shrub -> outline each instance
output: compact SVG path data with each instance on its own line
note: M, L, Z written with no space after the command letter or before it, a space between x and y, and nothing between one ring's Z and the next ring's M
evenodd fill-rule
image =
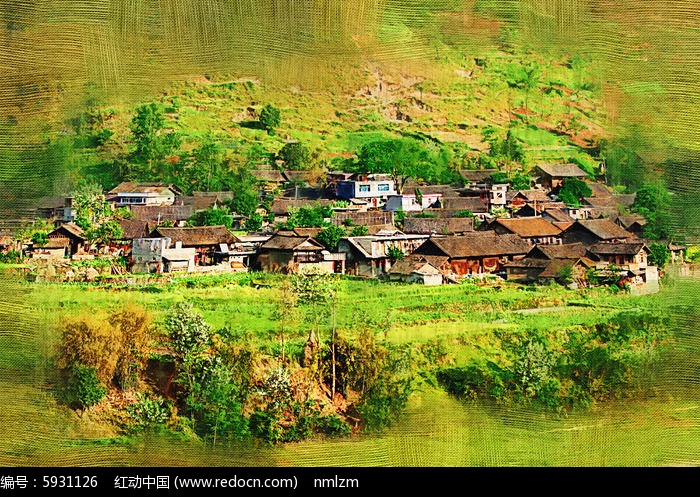
M95 369L81 364L76 364L73 368L67 386L67 398L72 405L76 405L81 408L85 408L90 407L98 403L104 398L107 393L107 389L100 380Z

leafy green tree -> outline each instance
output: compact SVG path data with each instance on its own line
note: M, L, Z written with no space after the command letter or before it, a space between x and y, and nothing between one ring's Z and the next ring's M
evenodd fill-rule
M264 219L262 215L253 213L245 222L244 227L246 231L251 232L259 231L262 227Z
M325 228L316 235L315 239L325 246L330 252L336 252L341 238L347 236L346 228L336 225L332 225Z
M648 257L648 262L657 266L662 269L670 259L671 255L670 251L666 244L658 242L654 242L649 245L650 253Z
M278 158L283 161L288 168L294 170L299 170L307 168L308 165L311 158L311 153L307 147L300 142L289 142L284 145L278 154Z
M45 246L48 242L48 238L47 233L42 231L37 231L39 232L36 232L31 235L31 239L33 246L37 247L41 247Z
M643 233L647 238L656 239L664 239L669 237L670 233L670 210L671 200L670 195L667 189L661 185L649 184L641 186L636 194L635 199L631 207L632 211L640 214L646 218L647 222L643 229Z
M518 190L526 190L530 188L531 180L529 176L523 173L519 172L510 178L510 184L513 189Z
M165 132L165 116L161 105L154 103L138 106L131 121L130 128L135 148L130 156L135 166L130 168L128 174L131 179L140 180L163 176L166 156L174 154L179 148L181 143L181 136L175 132Z
M369 230L367 226L365 225L361 225L359 226L355 226L351 229L350 234L350 236L366 236L369 234Z
M364 145L358 154L356 168L359 172L370 173L381 173L390 175L395 185L397 192L402 193L406 182L409 178L422 179L431 183L450 183L456 181L456 172L449 168L450 156L445 149L434 149L429 148L417 140L406 138L390 139L373 141Z
M271 104L268 104L261 110L259 118L260 122L263 127L270 135L274 135L276 129L281 123L281 114L280 110Z
M236 213L245 216L249 217L253 214L260 204L259 183L252 173L249 165L244 165L239 167L231 174L227 178L226 185L233 194L232 200L227 201L227 205Z
M297 227L325 227L329 225L329 222L325 220L332 217L334 213L332 206L322 206L318 204L314 206L308 207L290 208L287 224L287 229L293 229Z
M113 240L120 240L123 236L123 230L121 226L117 221L111 220L106 220L96 227L88 229L85 234L87 240L91 243L98 243L105 244Z
M403 259L405 255L403 251L402 251L400 247L393 245L387 248L387 255L392 261L393 262Z
M223 155L223 151L220 144L215 140L213 136L209 135L202 144L193 150L191 154L192 158L191 162L187 169L188 183L185 188L189 191L195 190L202 191L219 191L223 189L224 184Z
M212 206L205 210L197 212L190 217L188 221L191 224L195 226L218 226L223 225L228 229L232 228L233 220L230 211L224 204L220 206Z
M584 197L588 197L592 195L592 191L588 183L577 178L566 178L563 183L558 193L558 199L570 207L578 207L581 205L581 201Z
M108 216L110 209L107 203L103 188L96 182L92 180L80 180L76 186L72 193L72 206L76 209L75 223L85 230L89 230L94 226L99 224Z

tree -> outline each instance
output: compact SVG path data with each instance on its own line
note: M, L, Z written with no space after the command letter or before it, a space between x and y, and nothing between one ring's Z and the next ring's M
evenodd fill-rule
M670 258L671 254L669 249L666 244L658 242L654 242L649 245L650 253L648 257L648 263L656 265L660 268L663 268Z
M162 170L166 156L173 154L180 147L181 139L177 132L164 132L166 120L161 104L152 103L139 106L131 121L130 126L135 148L131 155L132 160L140 167L130 168L129 175L135 179L147 179L155 175L162 177Z
M229 230L232 226L233 220L230 211L224 204L220 206L212 206L205 210L197 212L190 217L188 221L191 224L197 226L218 226L223 225Z
M405 255L403 251L402 251L400 247L393 245L387 248L387 255L393 263L394 262L403 259Z
M333 216L334 212L332 206L323 206L319 204L312 207L308 207L290 208L287 224L287 229L293 229L297 227L325 227L330 225L326 219Z
M76 186L72 193L72 206L76 209L75 223L85 230L88 230L97 224L101 223L108 215L109 209L102 186L92 180L80 180Z
M311 158L311 154L308 148L300 142L289 142L284 145L278 154L278 158L283 161L288 168L294 170L305 169L307 166Z
M223 188L224 182L222 175L223 155L223 151L220 144L216 141L213 136L208 135L203 143L192 151L192 160L187 169L188 183L185 188L190 190L219 191Z
M670 195L667 189L661 185L651 184L646 184L639 188L636 194L631 210L644 216L647 220L643 233L647 238L656 239L663 239L668 238L670 231L670 208L671 200Z
M332 225L325 228L316 235L315 239L324 245L329 251L333 252L337 251L338 245L341 238L347 236L346 228L336 225Z
M188 302L180 302L171 308L166 315L165 323L165 327L173 349L181 361L188 355L201 353L209 347L210 343L211 330L207 323L203 319L202 315L194 310L192 304Z
M394 182L397 192L402 193L406 182L409 178L420 179L433 183L452 182L456 179L455 172L449 168L450 157L445 149L431 149L416 140L407 138L391 139L373 141L364 145L358 154L356 167L360 172L389 174Z
M226 203L235 213L249 217L255 212L259 205L259 192L258 181L253 175L248 164L237 168L233 174L229 175L226 185L233 194L232 199Z
M583 198L588 197L592 195L592 191L589 185L583 180L576 178L566 178L563 183L558 193L558 199L570 207L579 207Z
M96 227L88 229L85 234L89 243L96 243L105 244L113 240L120 240L123 236L123 230L120 224L114 220L106 220Z
M260 112L259 120L262 126L270 135L274 135L275 131L274 129L280 125L281 121L281 113L279 109L268 103Z
M45 246L48 242L48 238L47 233L42 231L37 231L39 232L36 232L31 235L31 239L33 246L37 247L41 247Z
M244 227L246 231L251 232L259 231L262 227L263 223L263 215L253 213L245 222Z
M367 226L365 225L359 225L361 226L356 226L351 229L350 236L365 236L369 234L369 230Z
M529 98L530 94L533 90L537 89L541 81L541 71L538 65L533 62L526 63L528 64L517 66L511 66L509 71L510 75L509 84L525 91L525 99L526 121L529 124Z

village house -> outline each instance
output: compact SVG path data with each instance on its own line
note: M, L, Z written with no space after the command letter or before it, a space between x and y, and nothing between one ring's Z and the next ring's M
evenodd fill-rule
M337 197L342 200L363 199L370 201L373 207L378 207L382 206L389 196L398 195L395 186L394 181L385 175L355 175L352 180L338 181L335 188Z
M495 219L484 229L490 229L495 231L499 234L514 234L525 240L531 245L540 244L538 245L562 244L561 234L561 230L556 226L540 217L531 217L529 218Z
M448 197L440 200L436 209L427 210L428 213L435 213L441 211L440 217L452 217L457 213L462 213L468 211L475 215L481 222L490 217L488 203L477 197Z
M130 208L132 215L132 219L157 224L165 222L171 222L173 226L180 227L184 226L189 218L195 213L195 208L191 205L154 205L150 206L140 205L132 205Z
M159 182L142 183L130 182L123 182L109 192L106 200L116 207L128 207L134 205L150 206L155 205L173 205L177 195L182 193L174 186Z
M260 253L257 259L257 266L264 271L271 272L283 272L290 273L301 272L310 268L316 268L329 273L337 272L342 273L344 269L344 258L335 253L335 257L326 250L323 245L310 236L298 235L292 231L279 231L260 247Z
M238 240L223 224L218 226L174 227L159 226L151 232L148 238L170 238L170 248L195 248L195 265L213 265L228 262L230 255L230 246Z
M338 252L345 254L346 266L346 273L358 276L375 277L388 272L392 265L392 250L399 250L404 256L410 254L428 239L428 235L409 235L396 230L391 232L380 232L376 235L349 237L341 238L338 248Z
M413 252L418 255L447 257L445 261L440 267L441 271L450 273L457 277L474 276L499 272L502 270L504 264L524 258L530 249L530 244L516 235L510 234L500 235L493 231L478 231L460 236L438 237L432 237Z
M647 223L646 219L642 216L638 214L631 214L629 215L624 215L618 216L615 222L620 226L626 230L638 236L642 234L644 227Z
M507 192L506 199L506 204L509 211L514 212L519 210L526 206L532 207L535 211L539 211L545 208L554 201L547 195L545 191L541 189L531 189L529 190L512 190Z
M379 210L363 211L338 208L334 208L334 215L330 221L335 225L346 226L350 227L355 226L367 226L371 233L373 227L380 229L392 229L394 226L394 212L390 211Z
M442 198L442 193L423 194L417 195L414 193L405 193L401 195L393 195L388 197L384 209L388 211L418 212L433 206Z
M624 243L620 242L616 243L608 243L600 242L593 245L588 248L589 252L598 260L611 264L635 270L642 270L646 268L648 255L650 250L643 241L638 241Z
M589 175L575 164L568 163L566 164L538 165L534 168L534 172L539 175L539 179L538 183L546 190L552 190L557 188L562 185L565 179L570 178L584 179Z
M130 271L136 273L158 273L183 272L191 272L195 270L195 257L196 251L194 247L184 248L180 246L172 247L172 239L165 237L145 237L134 239L132 243Z
M445 235L460 234L474 231L475 228L474 217L438 217L434 218L416 217L406 217L403 222L403 232L409 234L441 234Z
M147 221L143 221L131 219L120 219L116 221L122 229L122 236L117 239L110 240L108 247L109 251L115 255L128 256L131 254L134 239L147 237L151 230L149 230L149 224Z
M562 231L561 236L564 243L573 243L580 242L587 246L590 246L599 242L614 243L627 241L631 239L636 239L635 235L627 231L610 220L602 218L603 219L592 219L575 221L571 226Z
M72 222L68 222L61 225L47 235L48 243L40 247L33 247L33 257L39 257L60 258L73 256L86 251L86 240L84 231L79 226Z
M497 211L505 209L507 205L508 191L509 184L493 184L489 190L489 194L488 199L490 213L491 212Z
M585 246L579 242L572 244L550 245L539 245L532 247L525 258L520 260L514 261L505 266L508 280L521 281L536 281L545 270L545 269L550 268L544 277L546 280L548 274L556 274L555 268L559 268L567 264L573 264L580 260L587 257L588 252ZM582 261L582 265L592 264L591 260L587 259ZM558 262L552 266L553 261L565 261L564 263Z
M487 189L492 182L491 175L498 173L499 169L481 169L473 170L463 169L458 171L465 181L465 188L472 190L478 190Z
M38 217L53 221L58 224L65 222L69 222L73 221L76 215L76 210L72 205L72 197L62 196L52 196L43 198L38 202L37 211Z
M263 167L261 166L257 169L251 170L252 175L260 186L260 194L264 196L269 194L283 187L287 180L284 176L278 169L274 169L271 167Z
M396 262L391 268L388 273L388 277L389 281L400 281L406 283L416 283L428 286L441 285L443 281L443 277L438 268L434 267L425 257L419 256L411 255Z

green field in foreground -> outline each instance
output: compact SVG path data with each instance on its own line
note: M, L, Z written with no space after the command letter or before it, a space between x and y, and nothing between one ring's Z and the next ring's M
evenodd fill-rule
M274 305L276 289L269 287L254 288L229 282L220 286L187 288L176 281L156 292L63 285L32 285L3 279L3 292L19 312L3 317L0 356L0 396L13 401L0 411L3 439L0 443L0 465L29 465L102 466L106 465L213 466L327 465L336 466L503 466L507 465L616 466L700 465L700 399L697 394L698 344L695 322L697 315L697 287L695 281L681 281L665 286L660 294L642 297L612 294L603 289L582 293L551 286L529 290L514 286L488 287L448 286L435 289L344 280L338 321L347 327L364 311L375 319L383 313L394 313L386 339L398 343L474 335L487 338L491 329L546 327L593 323L620 308L666 308L678 316L676 333L682 339L670 366L659 374L659 386L652 398L616 401L562 417L522 407L507 407L461 401L428 386L413 394L403 418L384 433L335 439L318 439L276 447L241 445L213 449L207 445L170 436L123 438L101 425L58 406L52 394L50 358L59 320L80 310L99 311L132 299L160 314L176 300L189 297L213 325L247 328L261 340L273 330L269 309ZM511 311L537 307L555 307L587 300L593 307L572 306L533 314L520 314ZM455 343L455 354L467 357L472 349ZM304 333L303 320L297 321L299 333ZM22 307L31 302L31 313Z

